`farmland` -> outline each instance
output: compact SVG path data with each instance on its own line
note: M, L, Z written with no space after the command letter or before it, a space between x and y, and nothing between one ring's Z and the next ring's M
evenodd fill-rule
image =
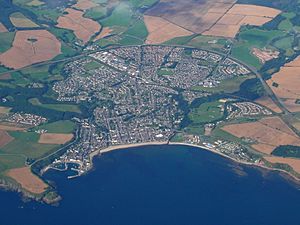
M223 119L224 106L221 102L217 101L215 102L210 102L202 104L197 108L191 111L191 112L189 115L190 120L194 123L200 124L203 123L208 123Z
M223 154L239 161L268 163L286 163L296 170L295 163L281 158L273 152L280 146L300 146L297 130L300 131L299 79L300 29L299 14L293 0L283 0L277 5L273 1L241 0L213 1L193 0L142 0L114 1L98 0L52 1L47 0L17 0L10 4L6 13L0 16L0 119L5 118L4 114L23 113L44 117L44 122L36 125L26 125L15 122L0 121L0 170L1 178L8 174L26 189L32 188L19 175L24 174L37 183L36 193L42 192L44 187L30 172L30 165L34 165L32 170L38 174L43 166L55 160L82 160L82 172L89 169L89 152L118 144L141 143L148 141L169 141L173 134L185 143L213 146ZM63 146L58 155L46 157ZM264 85L264 79L276 96L274 96ZM41 160L41 166L33 164L46 156L45 161Z
M247 138L251 139L257 143L252 144L253 148L262 153L270 155L275 148L280 145L291 145L300 146L300 138L280 119L276 117L269 118L265 118L256 122L228 125L222 128L224 130L239 138Z
M22 14L20 13L14 13L10 15L10 19L13 25L18 28L35 28L40 27L35 23L33 22Z
M0 55L0 62L7 67L15 69L18 69L35 63L44 61L49 60L53 58L61 53L61 45L54 35L45 30L34 30L30 31L17 31L13 42L12 47L5 52ZM31 47L34 46L34 48Z
M45 144L65 144L73 139L73 134L69 134L53 133L43 133L45 134L41 134L38 143Z
M272 89L276 95L276 96L280 98L288 109L292 112L299 112L300 110L300 106L297 102L298 99L300 94L299 89L300 82L299 78L300 66L300 58L296 58L296 59L286 64L282 67L280 68L279 72L275 73L272 77L272 78L268 80L268 84Z
M29 102L33 105L38 106L44 108L51 109L63 112L74 112L79 113L81 112L78 106L77 105L65 104L42 104L38 99L34 98L33 99L29 99Z
M69 8L65 10L65 14L63 16L59 17L57 23L58 21L57 27L72 30L78 39L82 41L84 44L88 42L94 34L95 35L99 30L100 32L101 25L96 22L90 19L83 17L83 12Z

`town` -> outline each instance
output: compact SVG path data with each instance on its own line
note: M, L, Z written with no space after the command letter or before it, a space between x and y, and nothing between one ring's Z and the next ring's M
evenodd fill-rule
M81 119L75 118L78 125L78 133L75 141L68 148L67 152L52 163L51 167L56 168L61 164L74 163L78 164L77 170L79 175L87 171L91 166L91 154L112 146L154 142L167 143L177 132L184 117L184 109L182 109L182 101L190 103L197 98L209 96L209 92L192 90L196 87L215 87L223 80L229 79L238 76L251 75L250 71L239 63L222 55L204 50L179 47L159 46L137 46L133 47L123 47L97 52L67 64L64 69L67 79L54 83L53 90L58 94L57 101L91 104L92 113L89 118ZM249 160L239 144L220 141L216 144L200 143L205 147L217 146L220 151L230 155L237 155L244 160ZM268 112L249 104L236 103L232 106L232 117L257 111L268 114ZM192 143L188 139L186 143Z

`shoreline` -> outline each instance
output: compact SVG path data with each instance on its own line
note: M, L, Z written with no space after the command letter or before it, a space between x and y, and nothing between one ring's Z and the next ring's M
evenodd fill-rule
M230 160L234 162L239 164L257 168L264 169L270 171L274 171L278 172L282 175L287 176L289 176L284 178L286 179L290 178L289 179L293 181L295 183L300 184L300 178L297 177L291 173L287 171L282 169L269 167L261 164L243 161L238 160L233 158L218 151L212 148L209 148L205 146L187 143L177 142L171 142L167 141L163 142L150 142L131 144L118 145L114 146L110 146L104 149L93 151L90 155L91 164L91 168L93 168L93 158L96 156L101 156L101 154L103 154L114 151L118 150L122 150L139 147L143 146L170 145L177 145L193 147L208 151L212 153L217 154L222 157Z

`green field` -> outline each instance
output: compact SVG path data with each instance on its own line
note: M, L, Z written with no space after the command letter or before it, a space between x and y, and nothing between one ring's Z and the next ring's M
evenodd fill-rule
M84 17L90 18L94 20L98 20L106 16L107 12L107 8L102 6L98 6L93 8L92 8L88 10L87 11L84 15Z
M58 121L51 123L44 124L37 127L33 130L46 129L48 133L70 133L74 132L75 128L75 123L71 121L67 120L61 120L63 121Z
M30 159L36 159L41 157L56 149L57 145L43 144L39 144L38 142L39 138L39 134L38 134L34 132L22 132L12 131L8 133L15 138L14 140L3 147L1 148L0 153L13 154L19 155L27 158Z
M2 53L6 51L11 48L15 35L15 32L6 32L4 33L0 33L0 53Z
M143 40L130 36L124 35L126 36L122 36L122 38L119 42L119 44L124 46L129 45L141 45L145 42Z
M205 36L199 35L190 40L187 45L192 46L198 48L204 48L219 51L224 51L224 46L226 46L226 44L230 43L230 41L224 38L213 37L211 36Z
M37 98L34 98L27 100L33 105L41 107L58 111L65 112L69 112L82 113L77 105L67 104L42 104Z
M159 1L157 0L129 0L130 3L136 8L146 7L146 8L150 7L156 3L157 2Z
M148 32L145 24L143 20L139 20L137 21L130 27L129 28L124 34L127 35L133 36L138 38L142 40L145 40L147 38L148 34Z
M157 74L161 76L172 75L174 74L174 71L172 69L162 68L158 70L157 73Z
M121 3L116 7L110 16L102 20L101 19L101 24L106 27L118 26L129 27L132 21L133 12L129 5L124 3Z
M257 57L256 57L252 54L252 50L254 47L259 48L263 48L268 46L274 39L284 35L285 34L281 31L277 30L263 30L256 28L252 28L250 29L246 29L242 30L238 37L238 42L233 46L232 51L232 56L246 63L259 69L262 65Z
M0 153L0 176L5 171L10 169L23 167L25 165L25 161L26 161L25 157L21 155L11 155L3 153Z
M240 76L233 78L221 81L221 82L219 85L219 86L211 88L201 86L195 87L194 86L193 90L200 91L205 91L214 93L218 93L222 92L223 93L232 93L236 92L240 90L240 85L247 80L256 77L253 75L246 75L244 76Z
M167 41L162 44L171 45L188 45L188 44L195 36L196 35L191 35L189 36L177 37Z
M222 111L222 107L224 107L224 104L218 101L214 101L216 102L208 102L201 104L198 108L194 109L190 112L188 116L191 121L196 124L210 123L221 119L223 118L224 112Z

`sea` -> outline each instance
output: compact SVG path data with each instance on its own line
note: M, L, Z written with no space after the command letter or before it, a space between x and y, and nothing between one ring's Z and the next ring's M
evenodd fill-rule
M48 171L45 175L45 179L54 182L59 193L63 198L58 206L52 206L32 201L28 202L22 201L19 194L11 192L0 191L0 225L300 225L299 211L300 207L300 193L299 186L277 172L241 165L205 150L193 147L174 145L163 145L159 146L148 146L112 151L94 159L94 169L86 175L73 179L66 179L71 172Z

